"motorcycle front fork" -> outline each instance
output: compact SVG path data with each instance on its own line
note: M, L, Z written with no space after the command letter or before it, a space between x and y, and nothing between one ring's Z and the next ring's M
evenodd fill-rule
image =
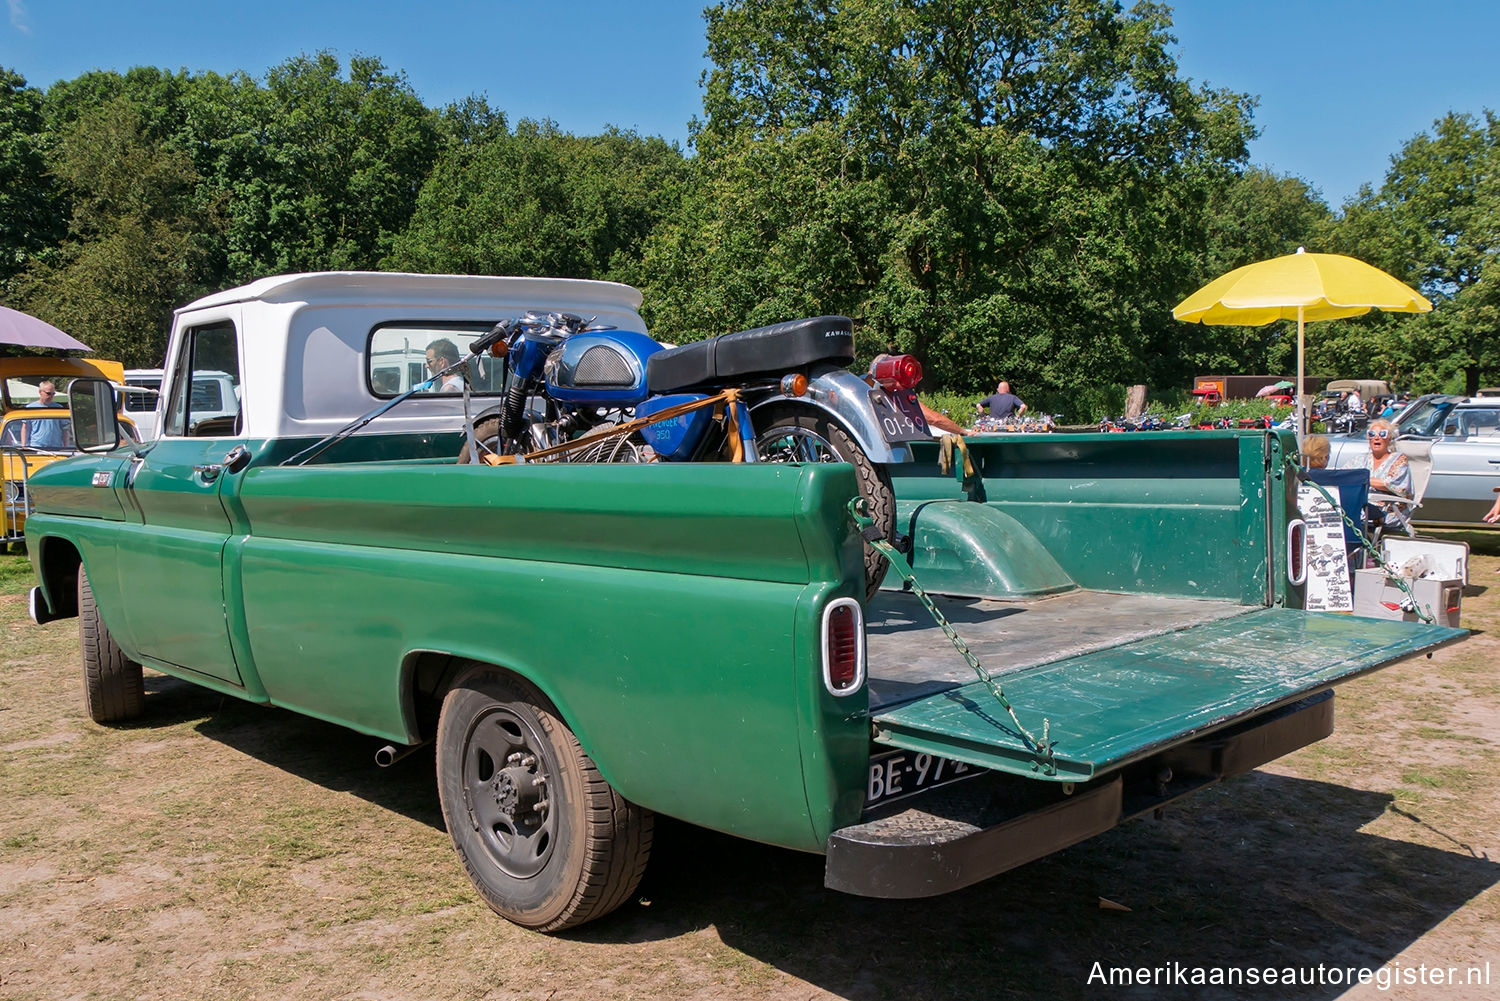
M737 429L742 448L743 462L760 462L756 441L756 434L751 422L749 407L743 401L739 401L734 404Z

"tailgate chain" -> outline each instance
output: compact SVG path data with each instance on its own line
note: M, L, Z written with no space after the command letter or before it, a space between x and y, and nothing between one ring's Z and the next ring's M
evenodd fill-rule
M1037 739L1020 721L1011 703L1003 692L1000 684L980 662L918 582L905 558L880 532L866 512L866 502L859 496L849 502L849 510L865 542L886 557L891 566L905 581L970 667L1008 714L1036 757L1036 766L1049 775L1056 775L1056 766L1050 734L1050 719L1044 717L1041 740Z

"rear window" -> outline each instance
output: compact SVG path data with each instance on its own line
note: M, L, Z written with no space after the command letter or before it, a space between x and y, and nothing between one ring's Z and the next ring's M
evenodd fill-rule
M125 392L121 394L121 408L128 413L143 413L156 411L160 379L127 378L126 383L127 387L135 387L153 392Z
M376 397L389 398L417 389L418 395L459 395L463 387L463 369L456 370L451 375L428 386L423 386L434 374L468 355L468 344L492 328L494 321L478 321L471 323L426 323L405 321L376 326L370 333L366 355L366 375L370 390ZM487 356L469 362L466 367L470 392L477 395L497 395L503 391L504 366L502 361Z
M225 409L221 383L218 380L195 378L192 386L191 405L193 411L198 412L216 411Z

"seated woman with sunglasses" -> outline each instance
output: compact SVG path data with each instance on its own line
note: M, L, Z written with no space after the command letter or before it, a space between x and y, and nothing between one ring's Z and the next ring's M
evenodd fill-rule
M1412 497L1412 482L1406 456L1392 450L1397 431L1392 422L1383 418L1371 422L1367 430L1369 449L1368 467L1370 471L1370 490L1375 492L1407 498ZM1410 517L1409 505L1386 501L1370 506L1379 510L1380 518L1386 529L1404 529Z

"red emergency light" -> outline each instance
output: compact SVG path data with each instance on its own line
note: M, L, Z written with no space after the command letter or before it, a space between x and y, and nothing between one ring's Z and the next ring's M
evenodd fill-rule
M920 363L910 354L896 355L883 354L876 357L871 366L871 374L878 384L889 391L900 391L914 388L921 381L923 373Z

